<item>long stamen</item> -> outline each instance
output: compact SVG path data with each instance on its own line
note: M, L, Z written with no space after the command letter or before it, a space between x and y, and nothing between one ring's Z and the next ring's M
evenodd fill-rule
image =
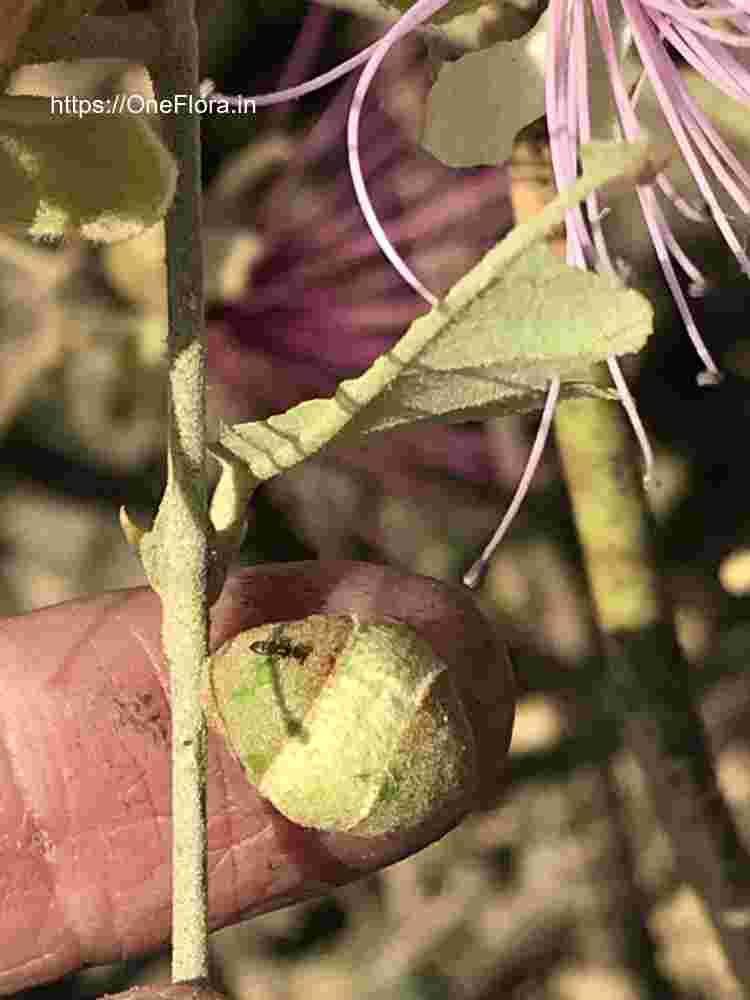
M615 386L618 391L620 401L624 408L641 450L644 465L643 472L643 483L645 487L649 486L652 480L654 461L653 451L635 402L615 356L610 356L607 360L608 367Z
M570 77L572 71L563 42L572 29L566 22L570 20L570 10L565 0L552 0L550 7L547 66L545 90L550 153L557 184L559 188L567 186L574 181L577 173L577 124L575 116L570 114L571 102L568 96L571 90ZM586 250L590 243L580 206L566 213L567 249L567 262L575 266L586 267Z
M294 46L279 79L279 88L283 90L295 85L299 80L304 80L320 51L325 34L331 24L332 10L313 4L308 8Z
M385 255L404 278L431 306L436 307L439 301L414 275L389 241L378 220L366 190L360 164L357 135L362 106L371 81L390 47L409 30L446 4L435 0L421 0L411 8L412 24L401 27L408 17L403 18L382 38L381 47L373 55L364 69L354 94L348 122L348 147L351 173L359 202L369 226ZM555 378L550 383L538 431L523 473L515 494L498 528L479 559L463 576L465 586L476 588L480 583L489 560L507 532L525 498L547 442L560 390L560 380Z
M644 5L659 10L675 18L683 18L691 23L702 20L714 20L720 18L728 18L736 16L739 8L731 5L724 7L712 5L707 5L702 8L687 6L674 0L641 0Z
M560 92L567 110L566 116L561 114L559 103L547 101L555 107L550 117L550 147L558 185L562 187L573 182L577 174L577 150L579 143L586 143L592 139L588 74L585 70L576 72L574 68L587 66L587 43L583 4L574 5L570 27L569 66L564 77L565 61L558 57L565 47L555 48L555 37L551 34L548 74L548 95ZM617 279L617 270L610 256L601 224L603 213L600 209L598 195L594 192L586 200L587 213L593 236L593 246L583 223L582 213L570 214L567 229L567 262L578 267L594 266L596 270ZM611 355L607 360L610 373L641 450L644 468L643 476L644 486L650 482L654 463L653 452L636 405L615 357ZM563 5L558 3L552 13L559 33L562 28ZM559 120L567 120L567 127L557 127Z
M302 84L275 92L250 98L258 106L271 105L303 96L342 76L362 63L366 64L354 93L347 123L347 142L351 175L358 201L372 233L385 255L407 283L433 307L439 306L439 299L419 281L397 252L386 235L368 196L360 162L358 133L363 103L370 85L383 59L393 44L446 5L450 0L417 0L410 10L402 16L380 40L330 71ZM554 378L550 383L537 434L525 468L513 499L496 532L480 558L464 577L466 586L477 586L494 551L506 533L525 497L547 441L560 389L560 378ZM585 240L586 228L579 208L571 219L571 224L577 226L581 239ZM248 99L215 93L215 98L238 103ZM206 80L200 89L204 96L214 93L213 83Z
M697 147L726 188L743 209L744 193L732 181L717 156L711 153L706 127L698 109L673 66L667 59L655 36L653 28L636 3L624 0L624 6L633 24L636 43L662 109L702 195L710 207L715 220L725 239L745 271L750 273L750 265L735 234L732 230L700 163L696 151ZM693 126L689 135L687 125Z
M258 106L269 106L289 100L294 100L313 92L340 78L367 61L383 40L379 40L366 48L359 53L323 74L296 86L264 94L247 97L243 95L227 95L214 91L213 84L210 80L204 81L202 89L207 97L210 93L216 100L225 101L230 105L243 106L243 102L251 102Z
M473 589L479 586L494 552L506 534L509 527L516 515L527 494L530 484L538 466L548 438L560 390L560 380L556 377L550 383L538 430L525 468L512 500L499 526L479 558L470 568L463 577L463 584Z
M215 93L212 82L206 80L202 86L203 96L213 95L216 99L238 104L246 99L258 106L266 106L301 97L316 90L337 79L363 63L366 64L353 96L347 126L348 147L351 175L359 204L372 233L385 255L405 281L429 304L435 308L439 299L421 283L395 249L385 233L368 196L360 162L358 132L362 106L371 82L383 59L393 44L445 6L450 0L417 0L410 10L401 17L382 38L353 57L327 72L302 84L266 94L246 98Z
M347 126L347 140L350 170L357 198L369 227L385 256L404 279L424 300L434 308L438 305L439 300L414 274L392 244L381 225L367 192L360 161L358 131L363 104L373 78L386 54L395 43L445 5L449 0L419 0L409 11L398 20L377 44L360 77L352 99Z
M704 224L711 219L710 213L706 211L705 203L693 204L680 194L666 175L662 173L656 178L656 182L663 194L683 217L698 224Z
M695 349L705 366L705 371L699 376L704 384L717 383L722 377L700 334L674 270L665 239L666 224L658 209L653 186L638 186L636 191L655 251L671 293ZM616 48L611 29L607 4L601 0L593 0L593 7L603 51L607 62L613 94L624 133L629 140L641 137L641 128L626 89L616 54Z
M659 0L639 0L647 7L665 13L671 21L685 25L692 32L734 47L750 47L750 38L744 36L737 33L722 31L703 24L695 12L680 5ZM711 17L718 17L717 12L711 11Z
M729 52L716 43L703 41L688 31L679 31L666 20L659 22L659 28L663 35L696 71L729 97L741 103L750 101L750 71Z

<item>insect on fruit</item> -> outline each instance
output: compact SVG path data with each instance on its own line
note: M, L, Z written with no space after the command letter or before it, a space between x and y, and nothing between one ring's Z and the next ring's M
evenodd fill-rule
M253 652L263 655L271 656L292 657L303 664L312 651L312 645L301 643L293 644L283 632L283 626L279 626L269 640L261 640L251 643L250 648Z
M448 805L471 795L477 784L477 765L474 735L448 666L413 628L397 620L363 623L356 615L312 615L302 620L252 628L228 641L211 657L206 702L209 722L218 729L242 764L249 781L289 819L303 826L370 836L415 828Z

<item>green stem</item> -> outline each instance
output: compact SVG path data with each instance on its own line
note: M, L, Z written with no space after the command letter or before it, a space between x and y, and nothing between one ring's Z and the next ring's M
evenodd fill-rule
M750 856L740 840L732 816L719 791L702 721L692 698L688 665L677 642L671 611L663 591L654 553L652 518L646 502L630 430L622 408L606 400L581 399L561 402L556 419L556 434L604 645L608 703L622 720L625 740L636 756L648 781L657 813L671 840L681 874L703 899L736 976L746 990L750 988Z
M205 359L201 231L200 125L198 115L182 113L163 116L165 138L179 165L178 188L166 224L169 313L168 353L169 371L169 464L167 490L156 520L160 548L159 591L163 604L163 643L171 674L173 730L172 814L173 818L173 981L205 977L208 971L205 794L206 727L200 699L201 681L208 651L207 581L208 565L208 528L205 471ZM153 74L159 98L198 93L198 49L193 0L160 0L156 14L161 23L163 51Z

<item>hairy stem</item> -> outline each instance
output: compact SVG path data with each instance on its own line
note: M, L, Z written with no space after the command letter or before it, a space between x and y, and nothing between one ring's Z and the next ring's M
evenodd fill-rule
M168 342L169 390L168 484L157 518L160 545L159 590L163 605L163 643L171 674L173 729L172 813L173 817L173 980L177 981L207 976L207 900L205 798L206 724L200 701L201 681L208 650L207 588L208 530L205 472L205 360L201 226L200 125L196 114L181 113L163 116L165 138L177 160L179 173L176 195L166 223L169 324ZM198 93L198 49L193 0L160 0L156 13L162 30L162 55L153 73L159 98Z

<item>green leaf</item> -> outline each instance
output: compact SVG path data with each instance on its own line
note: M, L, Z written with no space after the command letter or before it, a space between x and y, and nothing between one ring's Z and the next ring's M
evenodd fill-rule
M462 167L484 164L499 164L509 159L516 133L545 113L544 69L548 15L546 11L532 29L519 39L498 42L486 49L470 53L455 61L444 63L428 96L426 122L421 144L430 153L449 166Z
M514 141L518 132L545 114L545 74L549 14L545 11L529 32L511 41L500 41L489 47L443 64L428 97L426 122L421 144L426 150L446 164L456 167L503 163L510 158ZM609 121L613 108L607 65L599 47L593 44L587 69L594 137L598 139L616 137L611 131L604 133L597 129L601 121ZM641 64L626 57L631 36L625 14L619 10L612 13L612 25L622 62L622 69L627 85L637 79ZM589 37L595 36L590 7L585 5Z
M288 469L342 435L346 440L420 420L459 422L518 412L540 405L551 378L565 379L564 394L601 394L601 390L580 383L582 373L592 364L612 355L639 351L652 331L652 309L644 297L615 283L612 279L568 267L541 241L564 217L567 209L598 187L615 180L632 185L653 168L654 149L647 144L593 143L584 150L587 168L583 176L531 221L517 227L452 288L445 301L414 322L404 337L361 376L341 383L332 398L306 401L284 413L265 420L221 429L220 444L247 465L257 483Z
M0 97L0 225L23 229L36 238L52 239L73 233L104 243L131 237L157 222L166 213L174 193L177 171L173 160L143 115L94 113L84 115L53 113L51 98L21 95Z

